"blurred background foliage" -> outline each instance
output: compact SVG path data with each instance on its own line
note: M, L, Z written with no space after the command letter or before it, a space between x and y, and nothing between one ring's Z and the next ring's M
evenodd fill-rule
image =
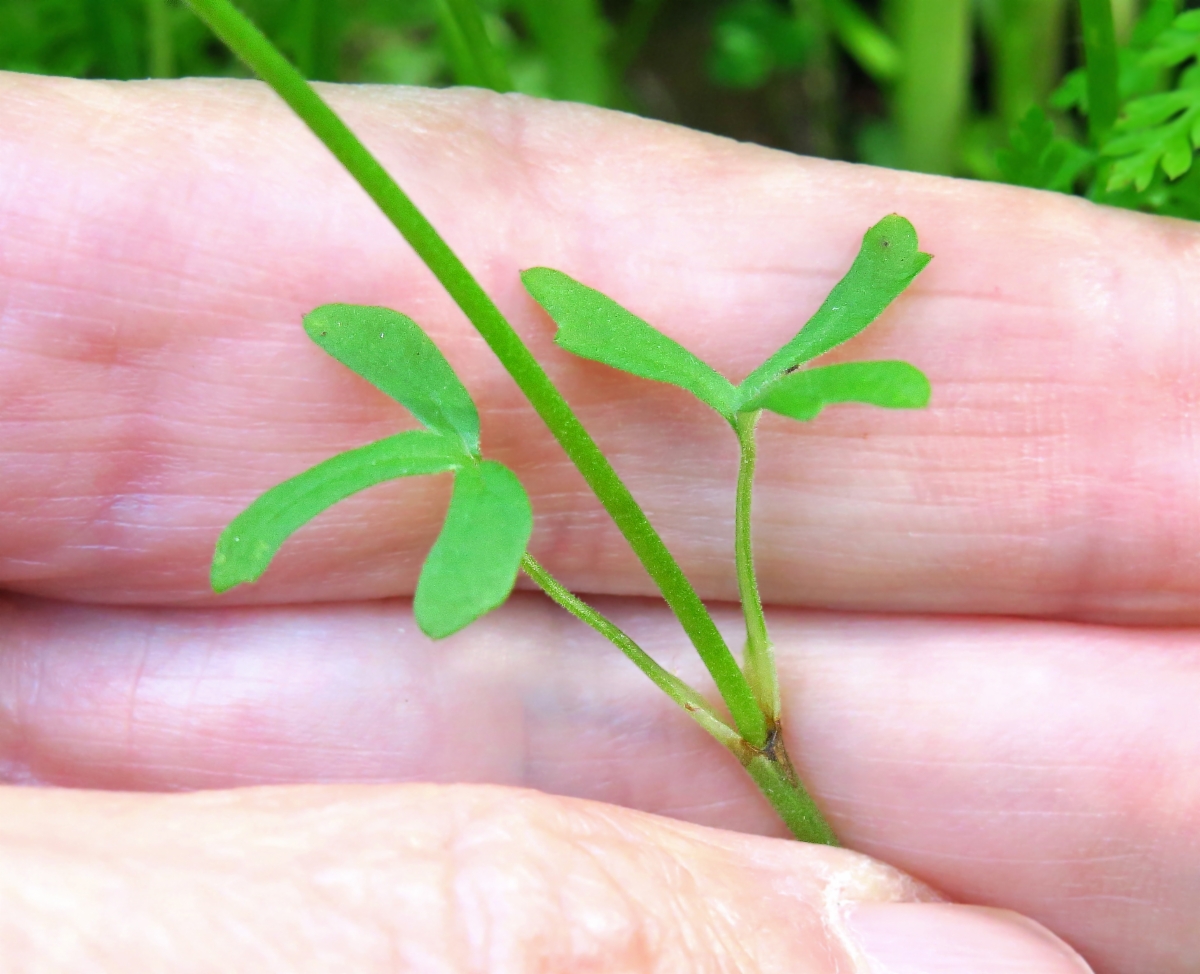
M741 139L802 153L1079 193L1106 203L1200 219L1200 168L1190 165L1200 140L1200 13L1184 0L240 0L241 5L309 77L317 80L422 85L473 84L618 108ZM0 0L0 69L110 79L245 74L179 0ZM1083 37L1099 3L1117 43L1111 70L1115 120L1090 110Z

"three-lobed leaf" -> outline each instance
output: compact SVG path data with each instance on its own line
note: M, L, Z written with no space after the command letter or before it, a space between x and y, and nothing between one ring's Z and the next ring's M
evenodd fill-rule
M459 438L468 454L478 457L480 433L479 417L472 399L436 345L411 318L387 308L337 304L329 304L316 309L304 317L304 327L309 336L330 355L403 405L427 428Z
M216 544L211 571L211 585L219 593L260 578L285 540L309 520L351 494L394 478L456 471L452 500L443 527L423 567L413 606L419 626L434 639L449 635L504 602L512 588L533 526L529 500L517 477L500 463L479 460L479 416L472 400L437 347L410 318L385 308L327 304L304 317L305 330L324 350L406 407L428 428L404 433L340 454L265 492L227 527Z
M219 594L237 585L256 581L264 572L284 541L301 526L340 500L366 488L395 478L439 473L457 468L467 460L458 441L436 432L421 430L402 433L335 456L280 484L260 496L222 532L215 549L210 576L213 590Z
M682 346L602 293L580 283L561 271L540 267L523 271L522 280L526 288L557 324L556 343L567 351L641 377L682 387L727 418L733 417L736 395L735 388L729 381Z
M932 258L919 250L915 228L906 218L892 213L865 233L859 253L847 274L836 284L818 311L802 328L795 337L746 378L738 388L741 404L760 399L770 385L780 380L798 365L821 355L855 336L878 318L891 302L902 293Z
M911 223L899 215L889 215L866 232L857 259L820 308L795 337L737 387L690 352L606 296L555 270L537 267L522 274L527 289L557 324L556 344L575 354L643 377L683 387L733 423L738 412L767 408L793 418L811 419L828 403L854 401L908 409L928 402L928 382L918 370L903 363L863 363L797 372L798 366L848 340L873 322L932 258L918 250L916 233ZM776 385L785 386L774 399L769 395Z
M825 406L838 403L860 403L895 409L913 409L926 407L931 392L929 380L920 370L908 363L900 361L866 361L832 365L794 372L768 387L758 399L746 404L747 409L763 408L790 418L805 421L814 419Z
M492 461L462 467L456 474L453 492L444 525L424 564L414 598L414 614L421 630L434 639L447 637L503 603L511 591L532 531L532 510L527 496L517 477L503 465Z

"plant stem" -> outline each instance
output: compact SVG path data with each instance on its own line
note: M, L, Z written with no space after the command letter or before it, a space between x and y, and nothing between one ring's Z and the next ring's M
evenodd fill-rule
M152 78L168 78L174 76L174 49L167 0L145 0L146 22L147 27L148 73Z
M611 59L616 77L621 79L632 64L648 38L655 19L663 4L663 0L633 0L630 11L620 28L612 49Z
M971 60L971 18L972 0L890 0L890 13L903 62L893 101L893 114L898 133L901 163L906 168L920 171L947 174L957 169L961 129L968 102Z
M1118 80L1118 60L1112 4L1111 0L1080 0L1088 91L1088 122L1089 136L1094 146L1099 146L1116 121L1119 103Z
M843 48L875 82L888 83L895 81L901 71L901 55L895 44L853 0L823 0L825 13L829 23Z
M612 88L605 48L610 28L602 13L597 0L519 0L517 5L548 64L551 90L555 98L598 105L607 105L611 102Z
M501 93L515 90L502 56L488 37L484 23L475 0L438 0L439 12L445 28L457 34L450 42L458 41L463 51L473 64L475 76L469 80L460 77L456 79L459 83L476 83Z
M996 0L982 8L991 57L994 66L992 82L993 103L1006 128L1016 125L1034 105L1043 105L1061 76L1061 54L1066 7L1064 0Z
M783 748L781 731L776 730L774 746L755 753L743 765L795 837L801 841L832 846L839 846L836 835L798 778Z
M366 191L438 279L491 348L591 487L663 594L711 674L743 738L755 746L763 747L767 738L766 721L745 678L708 611L632 495L518 335L464 265L410 199L327 104L260 32L226 0L188 0L189 4L220 38L283 98Z
M780 721L781 703L772 645L769 638L755 571L753 554L751 509L756 460L755 430L761 411L738 413L735 427L740 449L740 458L736 497L735 532L736 567L740 597L746 626L746 641L744 671L761 709L767 718L769 729L773 729Z
M737 757L783 820L795 838L801 841L831 845L838 845L834 833L797 777L782 742L782 736L776 725L763 748L752 747L720 718L707 702L690 686L661 667L616 625L565 588L530 555L526 553L521 566L552 600L612 642L660 688L695 719L698 724Z
M689 685L662 667L622 630L599 612L585 603L567 589L527 552L523 557L522 568L551 599L614 644L661 690L687 712L710 734L731 751L744 744L742 738L723 721L703 697Z

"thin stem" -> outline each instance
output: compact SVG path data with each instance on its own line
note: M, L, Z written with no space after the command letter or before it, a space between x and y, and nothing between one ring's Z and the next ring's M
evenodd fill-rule
M1112 4L1111 0L1080 0L1083 39L1085 52L1088 98L1088 120L1089 136L1093 144L1099 146L1116 121L1119 104L1118 79L1118 57Z
M410 199L325 102L268 41L228 0L187 0L218 36L283 98L367 192L437 278L480 333L589 484L663 594L706 665L742 736L757 747L767 740L766 721L745 678L708 611L632 495L518 335L464 265Z
M167 0L145 0L146 22L147 27L148 73L152 78L169 78L174 76L174 49Z
M840 44L862 69L876 82L887 83L895 81L901 71L901 55L896 45L853 0L823 0L826 16Z
M724 722L703 697L693 688L657 663L621 629L592 607L585 603L567 589L527 552L523 557L521 568L552 600L614 644L657 686L669 697L694 718L696 722L731 751L744 746L742 738Z
M746 625L746 641L744 671L761 709L767 717L769 729L778 725L781 713L780 695L772 646L769 637L754 566L751 509L756 460L755 430L761 410L737 414L735 427L740 449L740 458L736 497L735 532L736 568L741 602Z
M633 0L629 14L621 25L612 49L611 59L616 77L621 78L633 63L648 38L655 19L663 4L663 0Z
M707 702L690 686L660 666L617 626L564 587L530 555L525 554L521 566L551 599L613 643L661 689L695 719L697 723L734 754L781 817L795 838L801 841L831 845L838 845L833 831L797 777L785 749L779 728L774 729L764 748L751 747L719 717Z
M437 0L443 20L448 28L457 31L457 38L474 65L476 78L484 86L501 93L514 91L514 86L502 56L488 36L485 25L475 0Z
M604 54L610 28L603 15L598 0L519 0L518 7L548 67L551 92L555 98L604 106L611 101L612 90L610 66Z

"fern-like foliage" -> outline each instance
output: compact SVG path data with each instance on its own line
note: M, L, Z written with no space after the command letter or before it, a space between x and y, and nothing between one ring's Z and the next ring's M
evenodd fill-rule
M1071 193L1086 170L1093 165L1095 154L1079 144L1058 134L1053 123L1040 107L1034 106L1013 130L1010 136L1010 147L997 152L997 164L1004 181L1015 185Z
M1189 11L1178 16L1170 26L1159 34L1139 59L1139 66L1150 70L1179 69L1174 88L1132 99L1125 104L1111 136L1101 148L1101 154L1114 160L1106 181L1105 190L1112 193L1132 185L1140 194L1149 187L1159 167L1168 179L1174 180L1191 170L1195 148L1200 148L1200 65L1194 63L1200 52L1200 11Z

